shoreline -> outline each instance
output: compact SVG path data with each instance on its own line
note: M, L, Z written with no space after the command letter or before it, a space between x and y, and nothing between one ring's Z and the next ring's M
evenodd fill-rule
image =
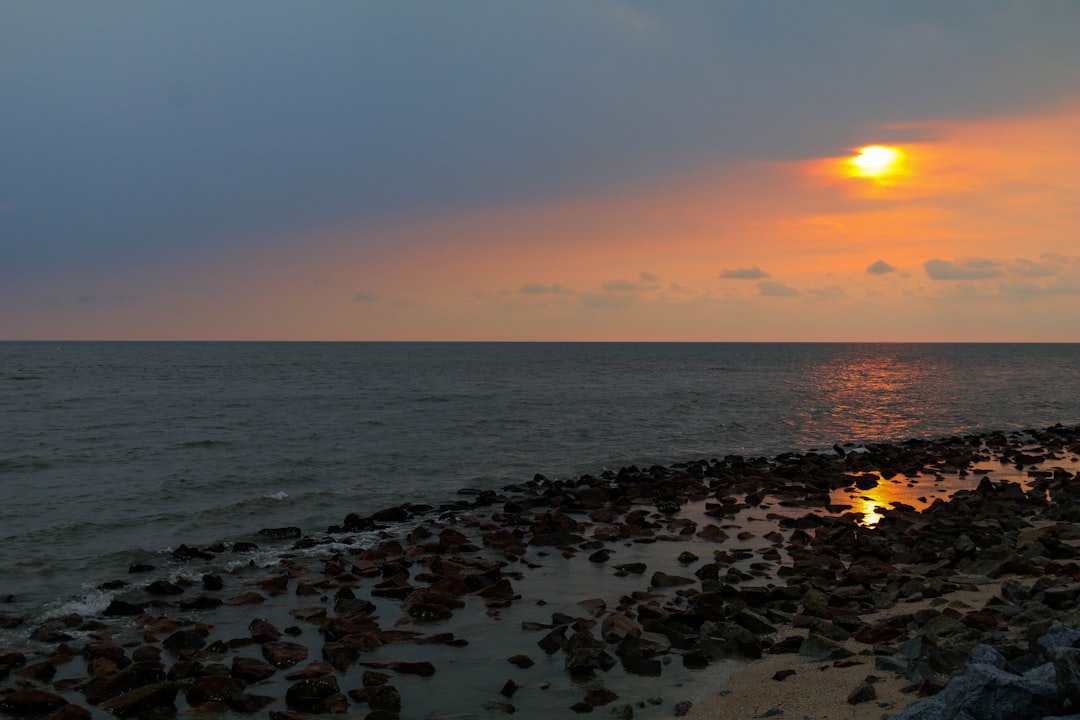
M0 625L31 635L17 647L0 647L0 711L32 717L164 717L195 707L241 717L346 711L378 718L432 716L429 709L492 718L518 710L530 718L594 711L625 717L753 718L777 709L789 717L881 717L916 699L896 646L927 633L956 670L976 640L992 640L1012 653L1019 650L1018 634L1048 617L1023 608L1008 615L994 608L1041 604L1055 581L1031 594L1032 585L1063 567L1074 529L1080 428L1057 426L1043 430L839 447L828 453L785 453L775 458L726 458L555 481L540 477L496 491L467 490L441 506L405 504L362 517L351 514L325 533L303 534L298 528L266 528L266 541L296 541L274 563L226 574L196 569L244 554L244 548L178 548L170 575L132 573L116 584L106 617L61 617L18 630L21 618L0 615ZM875 699L848 705L849 681L876 674ZM1074 621L1076 598L1053 592L1052 614ZM694 693L716 683L709 673L747 663L700 703ZM891 482L905 502L875 513ZM913 690L939 689L951 673L940 671ZM949 503L940 499L941 487L975 487ZM859 524L854 507L882 517L873 529ZM664 698L633 695L650 685L664 688ZM827 671L831 694L812 694ZM877 669L880 656L894 659L892 673ZM1028 487L988 478L1025 478ZM770 679L777 671L795 669L784 681ZM674 685L657 685L656 677L675 676Z

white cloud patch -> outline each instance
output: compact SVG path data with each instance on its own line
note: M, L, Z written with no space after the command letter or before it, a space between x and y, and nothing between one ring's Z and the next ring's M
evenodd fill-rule
M768 280L763 280L758 282L759 294L763 296L772 297L796 297L801 294L799 290L780 281Z
M999 261L983 258L969 258L953 261L935 258L924 262L924 269L930 278L936 280L967 280L988 279L1000 277L1006 272Z
M728 269L724 269L719 276L720 279L743 279L750 280L771 278L770 274L761 269L757 266L753 266L748 268Z
M881 275L897 271L895 267L883 260L878 260L867 267L866 272L870 274Z

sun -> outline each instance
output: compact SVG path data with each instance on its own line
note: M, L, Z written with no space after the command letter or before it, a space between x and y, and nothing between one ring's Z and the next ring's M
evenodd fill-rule
M883 180L899 172L902 158L900 151L895 148L878 145L873 145L859 148L856 156L847 160L849 175L878 180Z

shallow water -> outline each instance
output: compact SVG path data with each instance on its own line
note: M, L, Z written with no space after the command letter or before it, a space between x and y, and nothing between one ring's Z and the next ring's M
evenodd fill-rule
M438 503L464 486L498 487L542 473L554 479L632 464L647 465L736 454L769 455L850 441L896 440L995 429L1005 430L1080 422L1080 345L225 343L20 343L0 342L0 489L5 501L0 507L0 596L12 595L12 611L37 612L120 574L131 562L156 559L175 545L253 540L259 528L298 524L306 531L323 530L351 511L366 513L405 501Z

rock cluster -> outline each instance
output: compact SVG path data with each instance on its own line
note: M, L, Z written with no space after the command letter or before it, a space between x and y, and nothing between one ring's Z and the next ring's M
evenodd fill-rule
M269 711L273 720L291 720L295 713L343 713L360 704L371 720L395 719L409 707L394 679L406 675L429 677L440 671L434 662L375 661L378 649L399 644L440 645L466 652L468 641L450 633L426 632L467 606L482 606L496 622L500 610L523 600L519 581L547 557L577 558L641 583L638 590L610 598L602 585L571 614L560 612L521 627L536 636L537 652L556 658L583 691L573 713L604 707L623 718L652 700L620 697L603 684L614 668L641 678L661 675L672 661L696 670L716 661L785 653L811 663L873 662L875 671L905 676L915 694L951 703L953 683L993 681L996 688L1026 687L1055 678L1055 711L1072 702L1080 684L1071 645L1033 653L1030 637L1045 637L1051 620L1080 626L1080 566L1073 561L1080 536L1080 484L1060 459L1080 456L1080 428L1056 426L1047 430L946 438L759 458L732 457L553 480L540 476L499 490L463 490L458 499L438 506L405 504L363 516L352 512L326 532L305 535L296 527L262 529L263 540L292 542L293 551L327 548L323 554L283 553L276 568L238 588L210 573L198 585L160 578L141 585L113 584L121 592L99 619L69 616L43 622L30 630L32 649L0 651L0 712L13 716L73 720L91 716L84 703L120 717L160 718L183 706L200 710ZM833 502L837 490L869 490L881 479L970 475L972 488L922 510L894 502L872 528ZM258 605L286 593L298 599L289 625L260 618L241 636L224 634L208 623L182 619L191 613ZM671 562L658 569L639 563L608 563L620 546L671 542ZM985 607L961 608L947 602L951 592L991 581L1001 590ZM180 546L172 561L183 564L255 549L238 543L230 548ZM978 478L976 464L991 462L1029 472L1027 485ZM499 682L486 706L490 711L513 713L518 682ZM774 528L758 537L735 521L750 512L763 514ZM871 621L877 612L927 600L930 606ZM850 703L871 702L875 691L872 683L852 689ZM375 601L392 604L401 617L390 625L380 618ZM535 661L519 654L508 661L524 673ZM23 618L2 616L3 627L17 627ZM265 696L264 687L285 688Z

